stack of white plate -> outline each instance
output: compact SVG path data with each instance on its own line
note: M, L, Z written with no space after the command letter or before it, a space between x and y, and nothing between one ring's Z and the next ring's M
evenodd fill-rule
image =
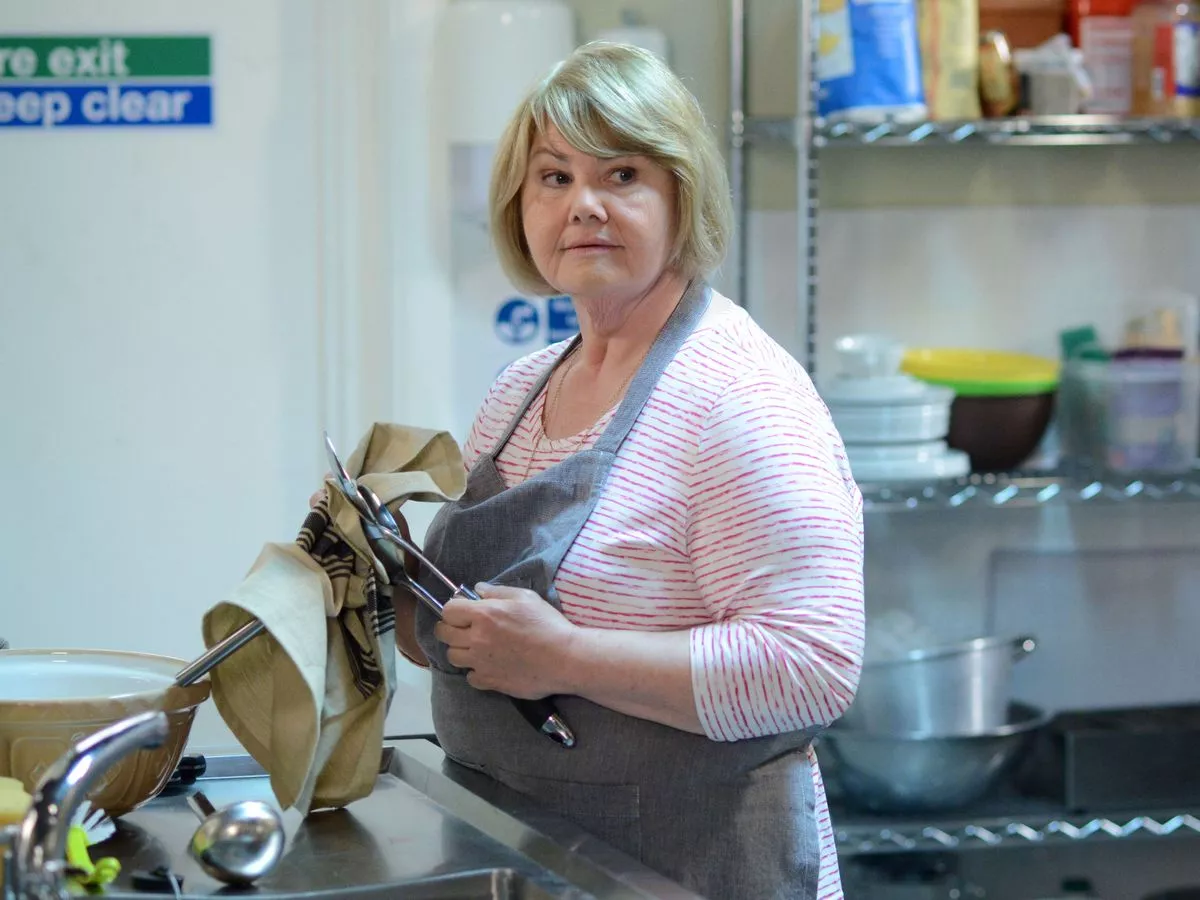
M944 440L949 428L950 407L955 395L950 389L925 383L899 371L905 348L893 339L874 335L850 335L839 338L836 345L841 372L821 384L821 393L844 442L853 474L859 482L922 480L960 477L970 470L967 454L949 448Z

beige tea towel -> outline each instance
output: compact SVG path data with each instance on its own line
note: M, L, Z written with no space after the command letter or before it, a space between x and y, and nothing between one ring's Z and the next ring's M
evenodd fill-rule
M266 632L211 671L212 695L220 715L250 755L266 769L279 803L307 814L313 809L340 807L371 793L379 770L385 719L395 688L394 617L391 586L372 562L356 511L337 491L326 491L326 498L309 514L294 544L267 543L247 576L228 599L208 610L203 619L203 639L209 648L254 617L266 624ZM345 461L346 469L394 511L407 500L441 501L459 498L466 486L461 450L448 433L377 422Z

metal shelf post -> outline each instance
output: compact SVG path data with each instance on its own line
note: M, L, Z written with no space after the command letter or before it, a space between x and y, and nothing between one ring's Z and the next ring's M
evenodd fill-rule
M799 236L797 308L800 361L811 375L815 375L816 357L816 301L818 280L817 219L819 196L816 132L814 128L818 87L814 74L817 56L816 42L807 39L816 27L816 5L814 0L800 0L798 70L798 114L796 120L775 120L774 133L766 135L748 112L747 67L748 40L747 33L747 0L730 0L730 119L728 161L731 192L736 221L734 265L737 302L746 306L747 274L747 234L749 203L747 184L747 148L757 140L782 138L793 144L797 152Z

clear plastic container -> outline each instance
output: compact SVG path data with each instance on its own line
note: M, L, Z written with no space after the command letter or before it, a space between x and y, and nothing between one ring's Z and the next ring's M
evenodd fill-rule
M1059 423L1064 454L1071 463L1122 473L1182 473L1195 467L1200 449L1200 366L1195 359L1126 359L1109 361L1071 361L1064 366L1060 395Z

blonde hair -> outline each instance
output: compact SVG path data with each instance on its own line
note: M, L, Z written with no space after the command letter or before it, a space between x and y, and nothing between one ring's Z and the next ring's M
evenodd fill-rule
M534 138L554 127L575 150L602 158L643 154L674 175L676 187L675 239L667 265L686 277L709 276L724 260L733 225L733 213L724 161L698 102L668 66L654 54L633 46L596 42L580 47L554 68L518 107L500 139L492 171L489 202L492 239L506 275L521 289L544 295L556 292L537 269L525 239L521 207L521 191Z

